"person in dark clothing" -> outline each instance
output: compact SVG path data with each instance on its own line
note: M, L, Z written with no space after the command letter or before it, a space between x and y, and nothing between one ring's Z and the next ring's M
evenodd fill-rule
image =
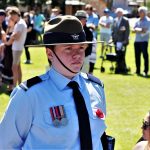
M1 9L0 10L0 23L2 27L2 29L6 32L7 26L6 19L5 21L6 15L6 14L5 10Z
M115 45L115 50L117 54L117 61L115 71L116 74L128 73L129 69L127 68L126 61L125 56L126 58L126 52L127 46L129 43L129 35L130 33L129 22L127 18L123 16L123 9L121 8L117 8L116 12L117 16L114 20L114 22L112 28L112 38Z
M26 47L26 45L28 45L32 44L33 37L32 39L33 35L33 23L30 18L30 16L28 12L27 12L25 13L24 14L24 19L27 25L27 35L25 43L25 49L26 60L23 62L26 64L31 64L32 63L31 60L29 49L29 47Z
M13 89L13 80L12 65L13 60L12 55L12 42L14 42L9 40L12 34L14 27L15 23L9 18L8 20L8 24L6 32L6 36L7 42L5 44L4 56L3 63L3 67L4 65L2 72L2 82L7 85L7 92L10 93ZM6 44L9 43L8 45Z
M0 9L0 44L2 43L6 40L5 34L5 30L2 28L4 27L3 24L5 21L6 14L4 10L2 9ZM2 85L2 75L3 63L2 63L4 56L4 52L3 45L1 48L1 44L0 47L0 88Z
M83 26L84 31L86 35L86 40L88 41L92 41L93 39L93 34L90 28L86 26L87 17L87 13L83 10L78 10L75 14L75 15L81 22ZM85 53L85 58L84 63L82 69L82 71L88 73L89 71L90 66L89 65L89 56L92 52L92 44L89 44L89 45L86 50Z

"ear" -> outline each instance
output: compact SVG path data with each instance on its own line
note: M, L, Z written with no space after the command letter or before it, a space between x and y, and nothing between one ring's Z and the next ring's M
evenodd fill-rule
M46 48L46 53L48 58L52 63L53 59L53 53L51 49L50 48Z

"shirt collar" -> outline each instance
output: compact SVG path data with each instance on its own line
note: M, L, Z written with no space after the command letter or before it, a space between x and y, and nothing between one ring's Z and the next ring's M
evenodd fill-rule
M119 22L120 21L121 21L123 17L121 15L120 19L119 17L117 18Z
M82 84L80 80L80 73L79 73L72 78L74 79L71 80L61 74L52 67L51 67L49 71L49 74L50 78L55 85L61 90L63 90L67 85L70 81L76 81L79 85L80 88L82 88Z
M140 21L142 21L146 20L146 16L141 19L140 17Z

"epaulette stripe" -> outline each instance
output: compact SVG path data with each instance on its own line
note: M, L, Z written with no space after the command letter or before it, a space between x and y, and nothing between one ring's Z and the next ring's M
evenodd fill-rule
M28 88L24 82L19 85L19 86L26 91L28 90Z
M34 85L41 82L42 80L40 77L36 76L32 78L27 80L27 87L29 88Z
M97 79L99 78L92 76L94 75L88 74L87 75L89 80L98 84L103 87L104 87L104 84L99 80L101 79Z

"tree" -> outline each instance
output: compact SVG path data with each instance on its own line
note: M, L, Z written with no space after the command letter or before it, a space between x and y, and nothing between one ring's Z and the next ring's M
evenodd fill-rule
M46 3L46 0L1 0L0 3L0 8L4 8L3 9L7 7L8 5L15 6L23 5L24 6L28 6L32 7L38 4L39 5L41 6Z
M15 0L1 0L0 3L0 7L1 9L5 9L8 5L17 5L17 1Z
M107 0L107 6L110 10L111 9L113 4L113 0Z

